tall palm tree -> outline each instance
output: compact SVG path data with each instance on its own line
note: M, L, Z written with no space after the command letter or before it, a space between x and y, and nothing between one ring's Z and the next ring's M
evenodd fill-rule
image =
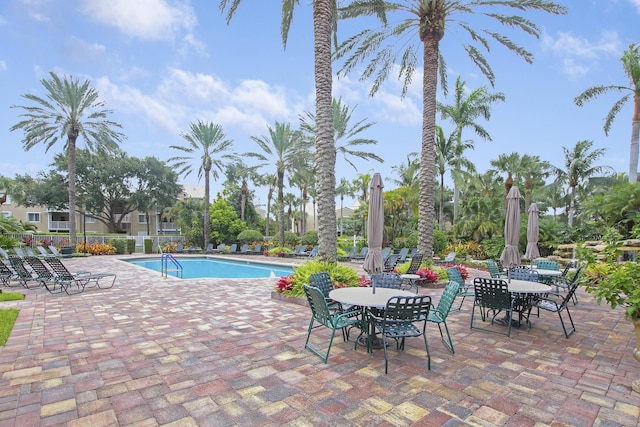
M366 29L341 44L337 52L337 59L347 57L339 73L347 74L372 54L373 58L365 68L361 78L367 79L376 73L370 94L376 93L396 63L400 64L399 78L403 80L402 94L405 95L419 64L419 46L408 38L407 34L416 30L418 36L412 39L422 44L423 92L423 119L421 143L420 206L418 230L419 234L418 248L423 253L431 253L433 248L434 199L435 189L435 127L437 82L439 74L446 89L445 73L446 69L438 46L449 26L458 25L470 38L469 43L464 43L463 48L483 74L494 84L494 74L481 50L489 51L491 39L531 63L533 57L528 51L505 36L492 30L476 30L477 23L470 24L462 19L462 15L476 15L483 18L487 17L506 27L519 29L530 35L539 37L539 28L523 16L499 13L498 7L523 13L530 10L565 15L567 8L545 0L408 0L392 2L384 2L380 0L361 0L350 4L341 10L342 16L348 18L364 15L375 15L382 18L385 27L376 30ZM387 26L385 12L395 12L403 15L395 26ZM402 46L401 51L397 50L397 46Z
M376 154L371 152L363 151L357 148L364 145L373 145L377 144L378 140L358 137L358 135L373 126L375 122L368 122L367 119L362 119L354 124L349 124L356 107L350 108L347 104L343 104L341 99L332 98L333 121L335 133L334 134L334 139L336 146L336 152L341 154L345 161L357 171L357 168L350 157L357 157L366 160L374 160L381 163L385 161ZM306 110L300 117L301 129L312 136L315 132L315 114Z
M249 190L249 181L255 182L258 181L258 176L256 173L257 166L248 166L241 160L237 160L236 162L229 165L226 170L226 174L227 182L234 182L241 181L240 192L241 196L240 207L240 217L241 221L245 221L245 216L247 197Z
M204 247L208 246L210 238L210 215L209 211L210 201L210 174L215 181L228 163L236 160L235 154L231 152L233 141L227 139L222 127L211 122L205 122L198 120L198 122L190 124L190 132L179 135L186 140L189 145L183 146L170 146L170 148L182 151L186 155L173 157L169 159L173 167L178 169L178 175L188 176L193 170L192 161L199 156L198 175L199 180L204 176L205 183L204 200L204 231Z
M630 86L607 85L609 86L596 86L589 88L573 100L578 106L582 106L585 101L589 101L599 96L612 91L625 92L629 92L617 101L613 105L606 117L603 129L607 136L612 124L618 113L626 102L633 96L633 101L634 109L632 119L632 127L630 147L629 174L629 183L637 183L639 147L640 129L640 46L632 43L624 53L621 59L623 65L623 69L630 82Z
M276 121L274 127L268 126L268 135L264 135L260 137L251 136L251 138L261 149L263 153L254 152L244 154L253 157L267 163L260 164L260 168L266 165L275 165L276 169L277 183L278 226L279 240L279 246L284 246L285 242L284 234L285 230L284 218L284 177L287 172L291 172L292 168L296 163L299 155L299 150L308 150L309 148L300 131L292 130L289 123L281 123Z
M343 233L343 212L344 196L352 196L354 191L352 185L346 178L342 177L336 189L336 193L340 198L340 233Z
M594 164L604 156L606 149L592 149L593 141L584 140L577 143L571 150L563 146L564 157L565 156L563 168L554 168L558 180L567 184L570 195L570 202L568 216L568 226L572 228L575 215L576 205L576 193L577 189L585 184L587 180L597 174L612 170L607 166L597 166Z
M551 175L552 167L550 163L546 161L542 161L539 156L524 154L521 159L518 173L522 178L524 182L525 194L525 212L528 212L530 204L531 206L533 190L535 186L542 188L545 184L545 180Z
M112 151L118 148L118 144L126 137L116 129L122 126L106 118L113 111L104 109L105 103L99 100L99 93L90 86L89 79L82 82L72 77L61 77L50 71L50 79L42 79L41 82L46 90L45 98L30 93L22 96L35 105L21 106L14 105L11 107L25 110L20 116L22 120L10 128L11 131L22 129L24 133L22 142L25 152L39 144L44 144L46 152L60 139L65 139L64 146L68 163L68 196L70 244L76 245L76 150L78 139L81 137L89 151Z
M436 157L436 166L440 181L439 225L439 231L444 231L444 195L445 191L444 184L444 177L449 167L457 169L465 168L470 171L475 171L475 165L463 156L465 150L473 147L472 141L463 141L459 140L458 135L459 131L457 130L452 133L449 138L445 137L444 132L441 127L436 126L436 139L435 143Z
M498 159L489 161L496 171L507 173L507 177L504 181L504 189L503 210L506 211L506 198L511 188L514 184L514 176L520 168L521 164L521 159L519 154L515 152L508 154L500 154Z
M490 104L500 101L504 102L505 98L504 94L500 92L493 94L489 93L486 86L467 92L466 83L458 76L455 83L452 105L445 104L438 102L436 108L440 112L443 119L449 119L455 126L454 133L457 137L458 144L462 144L462 136L464 128L470 128L474 131L476 135L487 141L493 141L488 132L476 121L480 117L487 121L491 118ZM457 218L459 193L458 179L454 179L454 224ZM468 148L474 149L473 141L468 141ZM458 154L462 156L465 150Z
M335 175L336 154L335 143L333 137L334 132L332 108L332 36L336 29L336 0L314 0L312 3L313 13L314 43L314 73L316 110L315 125L315 154L317 187L316 187L318 207L318 257L323 261L335 262L337 258L335 195L336 180ZM286 49L286 44L295 6L300 4L295 0L282 0L282 15L281 32L283 43ZM232 18L241 0L220 0L220 7L222 11L227 10L227 23Z

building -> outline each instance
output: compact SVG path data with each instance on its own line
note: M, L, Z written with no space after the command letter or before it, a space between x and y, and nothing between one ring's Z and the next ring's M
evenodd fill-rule
M53 210L42 206L24 207L11 202L11 195L4 195L5 200L0 204L0 210L5 217L11 216L36 227L38 233L66 233L70 232L69 223L69 210ZM124 215L121 222L121 233L134 236L144 236L148 234L180 234L181 230L168 218L164 218L159 208L148 214L144 212L135 211ZM76 234L105 234L109 232L107 225L98 220L89 212L84 212L81 205L76 213ZM179 200L186 200L190 198L198 200L204 199L204 186L198 185L184 185ZM148 215L149 224L146 223Z

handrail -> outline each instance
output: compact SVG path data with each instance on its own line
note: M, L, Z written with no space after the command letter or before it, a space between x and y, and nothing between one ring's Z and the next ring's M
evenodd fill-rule
M163 277L167 277L169 272L173 272L177 273L176 276L182 278L183 268L180 262L170 253L162 253L161 258L161 272ZM168 261L171 261L175 267L174 269L168 269Z

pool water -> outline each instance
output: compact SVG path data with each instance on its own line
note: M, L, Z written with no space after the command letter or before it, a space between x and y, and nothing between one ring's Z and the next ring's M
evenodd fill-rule
M285 276L293 274L293 269L286 267L247 261L237 261L208 258L191 258L175 257L183 268L182 279L201 278L264 278ZM126 260L127 262L159 272L161 272L161 261L159 257L157 258L142 258ZM169 270L176 268L169 260ZM177 276L177 273L169 271L168 275Z

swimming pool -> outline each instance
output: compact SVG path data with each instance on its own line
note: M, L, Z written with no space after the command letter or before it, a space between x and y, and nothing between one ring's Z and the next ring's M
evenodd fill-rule
M182 279L199 278L264 278L286 276L293 273L293 269L288 267L248 261L240 261L203 257L198 258L186 257L175 257L183 268ZM159 272L161 272L161 261L159 257L152 258L137 258L124 260L130 263ZM168 275L177 276L177 273L169 271ZM169 269L175 268L169 262Z

